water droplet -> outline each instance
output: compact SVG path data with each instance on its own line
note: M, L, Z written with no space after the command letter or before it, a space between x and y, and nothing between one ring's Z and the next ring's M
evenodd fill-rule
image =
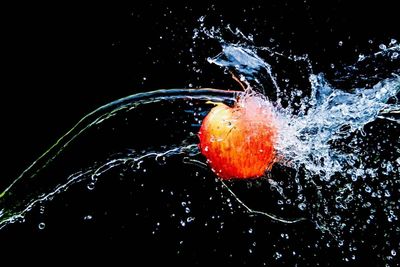
M341 219L342 218L338 215L334 215L336 216L333 216L333 219L337 221L340 221Z
M274 257L276 259L280 259L282 256L282 254L278 252L275 252Z
M387 48L386 45L382 44L380 44L379 47L381 50L385 50Z
M45 210L45 207L41 205L39 209L39 213L42 214L44 214Z
M92 190L95 188L95 184L96 183L92 182L87 185L87 189Z
M92 215L86 215L85 217L84 215L84 220L91 220L93 218Z
M305 210L306 208L306 204L304 203L300 203L299 205L298 203L298 208L301 210Z
M339 41L338 44L340 46L344 45L343 44L343 41Z
M41 230L43 230L45 227L46 226L44 222L42 222L38 224L38 228Z
M393 248L391 251L391 255L394 256L396 256L397 253L396 252Z

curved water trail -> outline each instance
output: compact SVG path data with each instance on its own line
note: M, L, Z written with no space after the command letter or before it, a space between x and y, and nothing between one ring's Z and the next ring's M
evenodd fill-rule
M36 188L35 184L44 182L34 180L38 174L50 164L75 140L91 128L99 125L113 117L146 105L151 104L172 101L201 101L203 104L208 101L231 104L236 101L236 96L239 92L206 88L203 89L177 89L159 90L150 92L135 94L109 103L86 115L74 126L17 177L0 195L0 225L2 226L6 223L18 219L36 203L44 200L55 193L67 188L71 184L77 182L81 178L96 170L92 175L97 175L127 160L128 159L114 159L109 161L100 168L90 168L75 173L71 175L65 180L58 181L55 177L47 177L47 185L43 188ZM141 160L144 157L159 156L165 154L179 153L186 148L176 147L165 152L153 153L145 153L145 155L139 156L133 161ZM18 191L19 187L31 187L27 193L25 190ZM188 147L193 149L196 145Z
M174 99L184 99L188 100L193 99L218 102L235 101L235 92L208 88L202 89L165 89L142 93L131 95L109 103L93 111L85 116L65 134L56 141L57 142L47 150L15 179L5 190L0 193L0 198L2 198L13 185L21 179L26 176L34 177L40 170L47 166L64 148L84 131L94 125L99 124L103 121L115 115L123 110L129 110L134 108L139 105Z

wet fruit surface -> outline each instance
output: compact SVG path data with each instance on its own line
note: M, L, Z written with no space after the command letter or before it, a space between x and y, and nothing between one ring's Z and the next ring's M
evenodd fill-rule
M217 104L210 112L203 121L199 134L201 151L206 157L209 164L215 173L222 179L230 179L235 178L240 179L260 177L272 166L275 157L274 148L274 139L276 132L272 115L270 110L263 105L264 99L253 96L239 102L236 106L230 107L224 104Z

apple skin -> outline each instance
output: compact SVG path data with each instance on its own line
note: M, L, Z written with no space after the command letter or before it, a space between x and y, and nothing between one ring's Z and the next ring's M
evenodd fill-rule
M271 109L266 107L265 100L255 96L251 96L236 103L234 107L230 107L222 103L218 103L207 115L203 121L199 133L200 144L199 145L201 152L207 159L208 163L219 178L224 179L243 179L256 178L264 175L267 170L270 170L275 160L275 155L274 146L276 134L275 120Z

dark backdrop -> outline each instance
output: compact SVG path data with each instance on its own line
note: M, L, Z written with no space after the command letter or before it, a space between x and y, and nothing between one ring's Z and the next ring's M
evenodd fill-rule
M360 53L376 50L380 43L388 43L392 37L399 40L398 17L393 1L270 1L245 1L228 4L199 1L195 4L184 1L152 3L145 1L133 1L129 4L121 5L111 2L100 4L21 4L5 7L2 11L1 91L2 137L0 142L3 156L0 186L5 186L59 137L86 113L105 103L130 94L162 88L183 88L189 86L227 88L233 84L228 77L215 79L223 74L207 73L198 79L191 69L192 59L189 52L192 42L193 29L199 26L198 17L206 15L210 25L231 25L239 27L243 32L255 34L256 45L269 44L272 37L284 52L292 50L294 54L309 54L317 72L328 70L331 63L342 64L353 62ZM44 248L61 246L69 234L60 239L56 238L61 232L70 233L76 243L69 246L68 255L75 255L76 250L82 250L79 232L88 230L77 223L68 227L55 223L44 231L38 231L37 221L33 219L22 225L18 224L2 230L4 236L0 243L6 250L27 251L41 242L48 245ZM206 67L205 58L213 54L199 55L201 67ZM102 241L98 247L107 247L108 234ZM87 242L88 247L96 247L97 242ZM93 236L100 235L102 230L93 230ZM57 217L57 211L47 216ZM343 46L338 46L338 41L343 41ZM94 254L88 253L88 259ZM211 70L218 72L217 67Z

